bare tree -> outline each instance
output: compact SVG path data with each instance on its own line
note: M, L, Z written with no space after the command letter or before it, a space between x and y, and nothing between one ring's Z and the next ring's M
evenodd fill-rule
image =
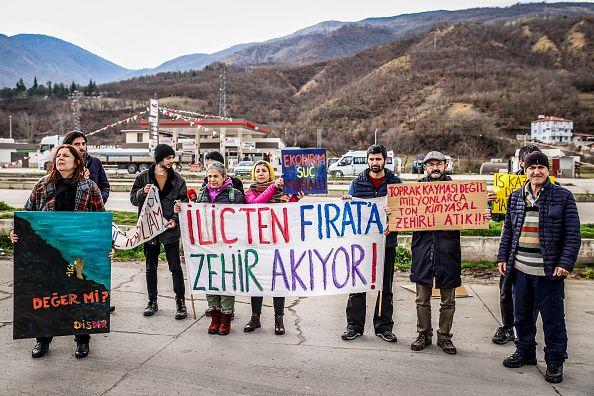
M29 142L34 143L35 141L35 134L38 128L38 119L36 115L26 113L22 113L17 116L17 123L19 127L19 130L23 132Z

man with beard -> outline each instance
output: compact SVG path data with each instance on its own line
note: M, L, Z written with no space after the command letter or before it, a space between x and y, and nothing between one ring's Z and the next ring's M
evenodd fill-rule
M95 182L95 183L99 188L103 200L103 204L105 205L109 196L110 186L106 173L100 160L99 159L88 154L87 149L87 143L88 141L86 136L83 132L77 131L72 131L64 139L63 144L69 144L75 147L81 155L85 163L85 177Z
M364 199L383 197L387 195L387 185L402 182L391 170L385 168L387 156L387 149L381 145L372 145L367 151L367 161L369 168L364 171L351 183L348 194L344 195L342 199L350 199L354 197ZM387 234L385 252L382 298L378 297L375 307L373 322L376 335L388 342L397 342L397 338L392 332L394 323L392 318L393 314L393 296L392 287L394 272L395 253L397 244L397 232ZM348 303L346 308L347 320L347 327L341 338L346 341L353 340L363 334L366 314L366 293L354 293L349 295ZM381 315L379 314L380 302L381 304Z
M87 150L87 143L88 141L86 136L83 132L77 131L72 131L64 139L63 144L69 144L75 147L85 162L85 177L93 181L99 188L104 206L108 200L110 189L110 185L101 161L97 158L90 155ZM115 306L110 306L110 312L115 312Z
M182 176L173 170L173 166L175 158L175 150L167 144L160 144L154 149L155 163L147 170L139 174L136 178L130 194L130 200L133 205L138 206L139 215L146 198L152 186L157 186L162 209L163 217L168 220L165 231L149 241L144 243L144 252L146 260L146 277L148 297L148 303L144 311L143 316L153 316L158 310L157 298L158 294L157 285L157 273L160 249L161 244L163 244L167 261L172 277L176 303L176 310L175 319L185 319L187 315L187 309L185 303L185 290L184 277L181 265L179 244L180 232L178 214L174 213L175 200L188 202L186 183Z
M419 351L432 344L433 329L431 323L431 303L432 289L435 278L435 287L440 289L441 301L439 320L439 327L437 333L437 344L446 354L456 354L457 350L451 340L452 336L451 331L455 309L455 289L461 285L461 257L460 231L413 231L411 247L412 252L411 281L416 283L416 300L418 337L411 345L412 351ZM424 166L427 176L418 181L423 182L450 181L450 177L445 175L446 163L446 157L441 152L431 151L424 157Z

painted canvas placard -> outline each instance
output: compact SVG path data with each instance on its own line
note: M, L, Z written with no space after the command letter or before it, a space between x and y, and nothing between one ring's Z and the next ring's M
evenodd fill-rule
M13 335L15 339L76 334L109 333L110 317L109 313L110 297L111 262L108 255L111 250L111 236L112 214L105 212L14 212L15 232L19 239L15 245L14 260L14 318Z

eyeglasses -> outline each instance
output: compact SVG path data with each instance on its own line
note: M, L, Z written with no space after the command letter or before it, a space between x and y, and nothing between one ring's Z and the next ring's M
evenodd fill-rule
M443 163L441 162L432 162L430 163L425 163L425 166L429 168L438 168L438 167L443 165Z

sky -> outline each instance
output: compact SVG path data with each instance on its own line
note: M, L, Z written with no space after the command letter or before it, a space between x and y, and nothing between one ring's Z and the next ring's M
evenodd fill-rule
M371 17L384 17L439 9L452 10L490 6L508 6L518 2L503 0L482 1L474 0L407 0L240 0L219 1L179 0L160 1L154 0L103 0L99 1L77 0L19 0L2 2L2 11L0 15L0 33L10 36L22 33L46 34L70 42L128 69L152 68L179 56L194 53L212 53L240 43L257 42L284 36L298 30L326 20L355 21Z

